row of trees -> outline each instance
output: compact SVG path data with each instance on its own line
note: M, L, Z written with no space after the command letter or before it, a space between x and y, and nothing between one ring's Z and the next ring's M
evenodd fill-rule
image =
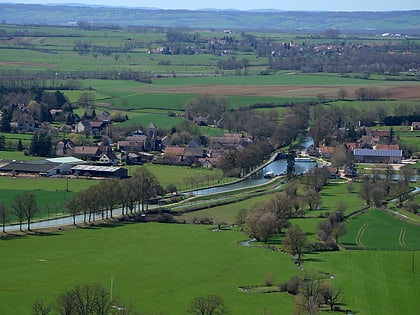
M163 192L163 190L157 179L147 168L141 167L136 170L130 178L122 180L112 179L103 181L99 184L92 186L86 190L82 191L74 197L70 199L66 202L65 207L69 213L73 216L73 223L76 224L76 216L83 213L84 219L84 223L95 221L98 214L101 219L113 218L113 211L117 206L121 206L122 210L122 214L131 214L137 211L146 211L150 200Z
M39 209L35 195L31 192L25 192L15 196L11 209L4 203L0 203L0 219L2 223L2 229L5 233L5 225L9 220L12 214L18 219L20 231L24 230L23 229L23 223L26 219L27 225L27 229L31 231L31 223L33 219L39 211Z

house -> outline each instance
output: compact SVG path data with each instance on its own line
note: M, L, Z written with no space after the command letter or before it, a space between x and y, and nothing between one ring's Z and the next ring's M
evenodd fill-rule
M353 154L355 162L368 163L401 163L402 157L402 150L384 150L362 149L353 149Z
M331 179L336 179L340 177L339 174L339 172L337 168L335 167L329 167L331 166L325 168L328 170L330 180Z
M97 160L101 155L103 151L97 146L77 146L73 148L72 154L73 156L78 157L84 160Z
M199 163L200 163L202 167L210 169L215 168L217 164L218 160L219 159L211 158L206 158L208 157L199 159Z
M100 122L106 123L110 123L111 121L111 114L107 111L103 111L103 112L96 115L95 119Z
M319 148L319 153L322 158L326 158L327 159L331 158L331 157L335 151L335 147L329 146L322 146L320 147Z
M83 121L79 121L75 126L75 133L78 133L83 134L87 136L90 136L92 133L92 128L89 122L85 120L81 120Z
M178 163L182 162L183 159L184 149L183 147L173 146L168 146L170 147L166 147L164 151L163 160L169 162Z
M64 121L66 120L66 117L62 109L51 109L50 111L51 117L52 115L53 120L57 122Z
M185 147L183 154L184 157L190 157L201 158L205 157L206 150L198 145L195 141L191 141L188 145L189 146Z
M375 150L398 150L400 149L399 145L395 144L389 144L391 145L385 144L377 144L372 148Z
M117 144L117 149L121 151L128 152L139 152L144 150L145 143L146 139L145 137L143 138L137 137L140 139L134 140L130 140L118 141Z
M56 156L60 156L59 157L72 155L73 151L75 147L74 143L70 140L66 139L61 140L63 141L58 142L56 150Z
M24 115L21 115L17 123L17 130L20 132L34 132L36 129L36 123L32 115L26 114L22 114Z
M93 121L89 122L91 130L92 135L95 136L100 136L105 129L106 127L106 123L102 121Z
M119 164L120 160L116 155L114 152L109 150L101 154L98 161L102 164L111 165L115 166Z
M368 128L367 133L369 135L373 138L377 138L380 140L375 143L380 143L384 144L389 143L390 137L391 137L391 133L390 130L369 130Z
M414 131L420 131L420 122L412 122L411 127L411 129L409 130Z
M196 116L194 117L193 118L193 122L199 126L207 126L209 122L209 116L204 117L200 116Z
M353 178L357 177L357 169L352 165L347 165L346 167L345 165L344 172L344 176L346 177Z

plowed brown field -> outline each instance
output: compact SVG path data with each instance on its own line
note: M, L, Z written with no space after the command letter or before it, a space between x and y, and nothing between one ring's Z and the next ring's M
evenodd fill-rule
M348 92L347 98L356 98L356 91L360 86L318 86L314 85L308 86L286 86L282 85L278 86L235 85L195 85L182 87L182 86L174 88L159 88L159 92L186 94L206 94L224 96L261 96L284 97L290 97L315 98L322 94L329 98L336 98L339 90L342 87ZM420 85L408 85L406 86L373 86L380 91L382 98L386 98L406 100L415 100L420 99ZM371 86L365 86L368 88Z

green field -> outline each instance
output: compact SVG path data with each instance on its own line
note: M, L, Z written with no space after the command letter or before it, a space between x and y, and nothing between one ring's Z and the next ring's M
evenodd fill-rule
M418 226L414 225L409 225L385 213L375 209L371 209L366 213L351 219L349 223L346 226L347 233L340 238L340 242L345 246L369 249L400 250L409 250L413 249L420 250L420 230Z
M110 284L110 278L114 279L113 294L126 303L130 303L141 311L155 313L161 311L165 314L186 314L189 304L195 296L217 294L223 297L233 314L261 314L265 309L273 314L291 314L292 298L282 294L248 294L240 291L238 286L262 285L267 274L272 272L278 282L286 281L296 271L293 262L288 255L257 248L240 246L238 242L244 239L244 235L235 231L213 232L206 227L191 225L136 224L109 228L80 229L47 236L33 236L7 241L0 241L1 254L8 258L0 261L0 274L2 281L2 292L0 300L4 314L29 314L33 301L40 299L50 302L68 288L81 283L96 282L108 288Z
M262 294L240 292L239 286L263 285L267 273L273 273L276 283L284 282L294 275L304 276L308 273L320 271L334 275L333 284L342 288L344 292L342 309L352 309L356 314L411 314L420 307L420 301L416 298L420 272L411 273L411 251L350 251L310 254L305 255L304 269L299 272L288 254L273 251L262 248L240 246L239 242L247 238L239 231L214 232L211 226L157 224L151 223L122 225L74 230L65 232L19 238L11 241L0 241L0 251L7 258L0 261L0 275L2 279L2 293L0 297L3 312L10 314L29 314L32 303L39 299L50 302L67 289L78 284L96 282L108 289L113 278L113 295L143 312L170 314L185 314L192 297L211 294L217 294L223 297L232 314L262 314L267 311L274 315L291 314L293 298L285 293ZM415 265L420 264L420 256L415 253Z
M418 288L420 284L420 255L416 251L414 262L416 269L413 275L412 270L412 251L388 251L346 250L345 251L321 253L307 256L308 261L304 268L318 270L332 274L334 278L330 280L335 286L343 289L343 298L346 303L344 308L350 308L353 314L368 315L375 315L416 314L420 306L420 301L418 297Z

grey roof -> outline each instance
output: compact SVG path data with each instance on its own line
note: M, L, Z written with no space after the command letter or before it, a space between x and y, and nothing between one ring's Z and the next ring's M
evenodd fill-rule
M354 149L353 151L353 155L356 156L368 156L387 157L401 157L402 155L402 150L382 150L364 149Z
M117 171L122 168L120 167L103 166L93 165L79 165L72 167L72 170L86 171L105 172L110 172L112 173Z
M3 165L0 169L2 171L8 171L8 172L12 171L30 173L46 173L60 166L60 163L56 163L45 160L33 161L18 161L14 160L9 163L5 165Z

